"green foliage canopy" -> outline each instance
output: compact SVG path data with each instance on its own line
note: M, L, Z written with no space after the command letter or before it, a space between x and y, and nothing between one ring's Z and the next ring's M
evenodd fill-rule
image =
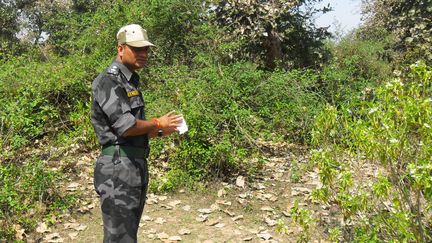
M235 0L218 1L214 11L216 13L215 20L218 25L225 29L224 39L228 41L239 41L240 48L235 50L231 55L238 59L244 58L261 62L264 67L271 69L278 67L286 68L299 67L307 67L316 66L323 58L322 40L330 36L325 28L316 28L311 18L315 14L321 12L325 13L330 10L327 6L322 9L317 9L308 4L319 2L321 0L304 0L302 1L292 0L262 1L254 0L243 1Z
M398 0L363 0L364 13L367 17L364 25L359 33L364 39L380 39L385 38L386 34L391 34L394 38L394 42L387 47L395 52L394 57L398 63L405 64L409 64L421 60L425 61L428 65L432 64L432 0L426 0L400 1Z

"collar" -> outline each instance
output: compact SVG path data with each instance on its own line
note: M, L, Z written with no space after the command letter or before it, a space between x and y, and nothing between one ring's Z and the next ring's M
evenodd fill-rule
M114 60L112 64L113 65L118 66L121 72L126 78L129 81L131 81L131 79L134 74L137 75L135 72L131 72L125 65L115 60Z

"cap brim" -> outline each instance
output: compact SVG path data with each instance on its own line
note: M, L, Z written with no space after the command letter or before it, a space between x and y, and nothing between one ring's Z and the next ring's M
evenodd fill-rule
M146 46L154 47L155 45L148 41L134 41L130 42L126 42L125 44L126 44L133 47L148 47Z

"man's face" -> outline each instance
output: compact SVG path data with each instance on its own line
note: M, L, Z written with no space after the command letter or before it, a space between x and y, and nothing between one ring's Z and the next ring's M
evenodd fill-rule
M120 56L121 62L131 70L135 70L143 68L146 64L148 59L149 47L133 47L125 44L123 45L119 45L118 48L118 52Z

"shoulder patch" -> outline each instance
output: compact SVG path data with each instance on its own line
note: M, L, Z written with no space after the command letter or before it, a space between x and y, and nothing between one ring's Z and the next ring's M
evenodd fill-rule
M107 73L109 74L118 75L119 73L119 67L118 67L114 65L115 66L111 66L108 70Z
M138 96L139 94L138 90L134 90L132 91L131 91L127 93L128 97Z

